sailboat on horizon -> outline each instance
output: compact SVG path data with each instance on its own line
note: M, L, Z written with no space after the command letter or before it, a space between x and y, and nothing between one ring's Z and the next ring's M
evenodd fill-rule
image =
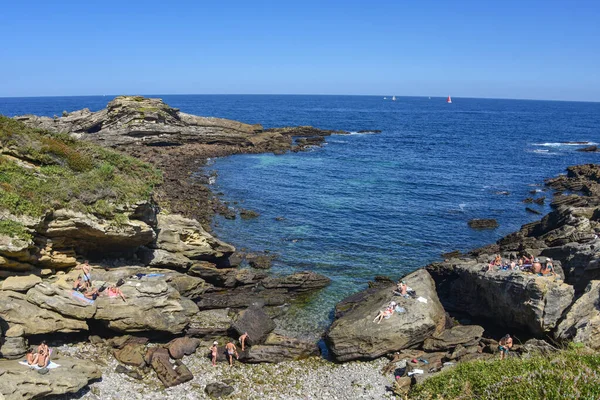
M448 96L447 100L445 101L449 104L453 103L452 102L451 96Z
M396 99L394 95L392 98L392 101L396 101Z

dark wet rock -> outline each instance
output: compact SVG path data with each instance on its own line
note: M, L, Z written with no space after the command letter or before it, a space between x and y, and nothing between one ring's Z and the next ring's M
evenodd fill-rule
M459 250L455 250L453 251L441 254L441 255L444 259L459 258L461 257L461 253Z
M457 346L457 345L470 346L476 345L482 337L484 331L483 327L476 325L459 325L436 334L424 340L423 349L427 351L442 351L451 349Z
M289 292L306 292L321 289L328 286L331 282L331 280L323 275L310 271L305 271L278 278L274 277L268 277L261 281L261 286L267 289L283 289Z
M199 277L211 284L219 287L228 288L232 288L240 286L255 285L267 277L267 275L261 272L258 272L247 269L227 268L217 268L214 264L206 263L197 263L192 266L188 272L190 275Z
M589 146L582 148L577 149L577 151L582 152L599 152L598 146L594 145L590 146Z
M444 329L445 321L445 315L444 310L439 302L434 281L426 270L420 269L404 277L408 285L416 291L417 295L427 299L427 303L423 303L412 298L406 299L392 294L396 285L380 286L368 289L348 297L337 305L335 319L326 335L326 339L329 345L333 356L339 361L347 361L357 359L373 359L385 354L422 344L425 339ZM405 313L394 313L389 319L385 319L379 324L372 321L378 314L392 299L405 309Z
M497 191L495 192L494 193L494 194L499 195L503 195L507 196L511 194L510 193L509 191Z
M492 229L498 227L498 222L494 219L473 219L468 222L469 227L473 229Z
M274 220L279 221L284 221L285 219L285 217L279 216L274 218L276 219Z
M230 308L238 309L248 307L256 302L261 302L267 306L281 306L287 303L289 299L289 294L285 291L281 290L257 291L253 289L240 288L231 290L207 293L201 297L197 304L200 310L204 310Z
M164 348L155 347L149 349L145 357L146 363L151 366L164 386L168 388L183 383L187 382L193 379L193 375L185 365L180 361L171 362L168 350Z
M195 338L185 337L180 337L182 338L177 338L168 343L167 346L170 356L174 359L182 359L186 355L190 355L194 353L200 344L200 340Z
M252 268L261 269L270 269L272 264L273 256L269 255L248 253L245 258L248 263Z
M531 197L527 197L529 198L525 198L522 202L526 204L530 204L534 202L534 199Z
M383 132L380 130L374 129L372 130L360 130L356 132L358 133L379 133Z
M541 197L540 197L534 200L534 203L541 205L543 205L545 202L546 198L547 197L543 196Z
M243 209L243 208L239 210L240 217L245 220L252 219L259 217L260 215L259 213L253 210Z
M234 392L234 388L227 384L219 382L209 383L205 388L205 392L209 397L214 398L219 398L228 396Z
M235 319L231 327L239 336L246 332L248 333L248 337L246 343L251 346L263 343L269 334L275 329L276 325L260 306L254 305L245 310L240 312Z
M540 211L533 209L529 207L526 207L525 210L530 213L538 215L541 215L542 213Z

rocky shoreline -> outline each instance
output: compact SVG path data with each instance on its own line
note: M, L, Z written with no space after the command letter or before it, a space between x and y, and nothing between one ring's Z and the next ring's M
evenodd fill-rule
M232 398L292 398L384 398L408 393L410 387L461 361L494 358L500 332L518 332L525 339L514 347L515 352L550 351L554 345L573 341L600 350L598 299L600 280L600 166L591 164L569 168L566 175L545 182L555 193L550 214L493 244L466 254L450 253L445 261L429 265L404 277L412 295L395 293L396 283L381 276L366 290L345 298L336 306L334 321L324 338L333 362L320 358L317 344L279 334L274 323L296 299L328 286L329 278L310 272L274 277L258 269L269 261L245 256L252 268L246 267L236 249L212 236L208 229L214 213L251 215L245 210L232 210L209 191L204 178L192 175L208 158L243 153L299 151L322 143L325 136L346 133L305 127L270 129L219 119L193 116L172 108L157 99L118 97L103 110L93 113L88 110L66 113L61 118L17 117L18 122L52 132L66 132L82 140L128 153L163 170L163 180L152 198L112 206L110 214L93 203L88 212L57 208L36 217L1 210L2 219L18 225L20 234L0 234L0 355L8 360L22 358L28 345L45 338L57 347L56 360L84 373L76 379L52 370L41 378L33 371L15 369L16 361L0 361L0 393L7 398L27 398L78 392L77 396L91 399L120 398L124 392L131 398L195 398L233 391ZM21 148L11 132L2 141L1 161L35 173L31 179L44 179L44 171L35 157L57 163L76 158L68 140L60 137L51 158L40 156L49 146L39 145L38 154ZM72 294L72 286L80 272L72 269L85 258L91 258L93 283L99 288L120 281L126 301L100 296L91 303ZM507 261L526 255L554 262L557 278L506 270L486 271L488 263L497 254ZM224 343L248 331L249 346L232 369L226 368ZM216 340L219 344L219 366L211 367L207 348ZM392 301L392 315L377 324L372 319ZM48 143L47 133L31 132L41 144ZM40 382L9 386L3 376L11 376L11 382ZM5 130L20 128L7 121ZM90 360L99 368L87 367Z

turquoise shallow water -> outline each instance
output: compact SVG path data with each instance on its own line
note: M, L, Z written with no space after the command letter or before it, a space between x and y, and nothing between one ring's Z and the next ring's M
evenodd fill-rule
M223 192L225 200L241 202L240 206L258 211L262 215L254 220L234 220L216 219L215 232L223 239L241 248L272 251L280 256L272 269L274 273L313 270L331 277L332 285L309 300L304 308L292 310L284 325L296 331L317 333L328 324L333 305L345 296L362 288L376 275L388 275L394 278L439 259L441 253L457 249L465 251L492 242L538 217L526 212L522 201L547 178L562 172L568 165L600 161L600 154L576 152L580 146L561 143L571 141L600 142L600 103L467 99L456 98L450 106L440 98L400 98L395 102L367 96L160 96L169 104L190 113L235 119L268 127L288 125L313 125L321 128L350 130L381 129L381 134L357 134L329 137L325 146L304 153L243 155L214 160L207 168L219 172L213 190ZM11 115L28 113L52 115L85 107L95 110L102 108L111 97L89 97L0 99L0 113ZM470 218L496 218L501 227L488 231L473 231L466 225ZM532 205L542 212L548 212L548 207ZM498 191L509 191L510 195L499 195ZM275 221L278 216L286 217L284 221Z

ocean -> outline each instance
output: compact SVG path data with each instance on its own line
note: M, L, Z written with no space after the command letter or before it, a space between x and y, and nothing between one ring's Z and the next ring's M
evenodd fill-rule
M525 210L526 205L545 214L549 211L548 205L522 204L526 197L552 196L543 187L544 179L564 172L568 165L600 162L600 153L582 153L576 149L600 142L600 103L454 98L452 104L446 104L445 98L400 97L394 102L381 96L163 95L165 102L188 113L234 119L249 123L261 123L265 128L292 125L311 125L319 128L348 130L353 134L328 136L326 145L302 153L241 155L212 160L205 169L218 173L212 190L223 193L224 200L261 213L259 218L250 220L215 218L214 230L218 237L242 249L257 251L266 250L277 256L271 271L276 274L312 270L332 278L331 286L293 307L279 327L299 335L317 335L329 324L335 304L347 295L362 289L377 275L385 275L395 279L420 267L441 259L441 253L455 250L466 251L490 243L540 217ZM87 97L0 98L0 113L11 116L28 113L49 116L87 107L94 111L105 107L111 96ZM492 230L472 230L466 223L473 218L495 218L500 226ZM360 134L356 132L370 129L382 130L381 134Z

